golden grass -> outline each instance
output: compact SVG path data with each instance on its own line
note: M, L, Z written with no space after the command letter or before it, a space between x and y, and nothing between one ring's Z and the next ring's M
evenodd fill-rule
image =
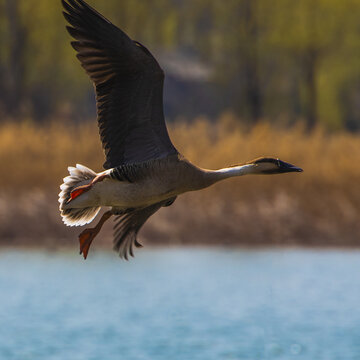
M215 125L202 118L197 119L192 123L176 123L169 126L169 131L174 142L181 153L198 165L210 168L216 168L231 164L242 163L263 155L278 157L303 167L305 171L298 185L302 186L320 183L327 186L355 185L360 176L360 168L357 164L360 158L360 136L347 133L326 134L320 127L308 135L300 125L287 129L276 128L267 123L262 123L249 130L244 130L239 122L230 115L223 115ZM0 159L2 166L0 185L2 189L11 190L18 186L25 190L36 188L51 187L58 184L63 176L67 174L66 167L79 162L99 171L104 160L96 126L92 123L86 123L79 126L55 121L45 126L36 125L31 122L0 124ZM273 185L283 180L276 176L276 181L265 178L261 181ZM290 186L294 181L283 181Z
M179 122L168 127L174 143L180 152L197 165L208 168L217 168L250 160L263 155L278 157L303 168L305 173L273 176L252 176L229 180L203 191L182 196L171 208L162 210L145 229L145 237L153 241L226 243L257 244L298 244L359 245L358 234L360 230L358 223L360 212L360 135L345 133L330 134L319 128L308 134L300 124L289 129L276 128L265 122L247 130L231 114L224 114L215 124L199 117L192 124ZM27 121L21 124L7 123L0 126L0 146L1 176L0 214L4 215L1 223L0 238L14 238L16 231L12 227L11 217L20 216L27 225L20 228L30 237L34 230L38 238L42 236L33 217L41 212L48 222L57 226L55 231L43 225L49 237L56 237L56 233L66 236L66 228L61 227L57 210L56 196L63 177L67 175L67 166L82 163L99 172L104 161L96 126L93 122L78 126L57 120L46 126L39 126Z

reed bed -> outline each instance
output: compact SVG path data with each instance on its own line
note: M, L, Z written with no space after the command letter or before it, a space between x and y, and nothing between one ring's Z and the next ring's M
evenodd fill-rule
M143 240L155 244L233 244L251 246L284 245L337 246L359 246L360 183L360 135L347 133L327 133L320 127L308 134L300 123L286 130L263 122L251 128L246 128L230 114L224 114L214 124L204 118L199 118L190 123L176 122L168 126L171 136L179 151L194 163L206 168L216 168L245 162L263 155L278 157L303 168L305 173L270 176L251 176L226 181L206 190L181 196L171 208L163 209L150 220L140 235ZM19 124L9 122L0 125L0 158L2 170L0 180L0 242L7 245L26 244L47 244L52 247L61 244L76 243L76 235L80 230L69 229L62 225L57 208L57 194L62 178L67 175L66 167L77 161L99 172L104 161L96 126L93 122L76 125L58 119L42 127L27 120ZM102 238L104 243L111 241L111 226L107 226Z

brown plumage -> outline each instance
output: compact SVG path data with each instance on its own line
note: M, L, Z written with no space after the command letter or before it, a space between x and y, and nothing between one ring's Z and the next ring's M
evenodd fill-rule
M214 171L198 168L180 155L170 140L165 123L163 109L163 95L164 73L156 60L149 51L140 43L132 40L122 31L107 20L83 0L62 0L64 15L69 24L67 28L70 34L76 40L71 43L77 53L77 57L95 85L99 131L106 158L105 171L98 174L81 165L69 168L70 175L65 179L59 195L60 209L63 220L69 226L83 225L94 220L101 207L110 207L95 227L83 231L80 235L80 251L86 259L92 241L108 218L115 214L114 249L125 259L133 255L133 246L137 247L141 246L137 239L137 234L148 218L162 207L170 206L179 194L204 188L229 177L251 174L270 174L300 171L303 170L274 158L262 158L246 164Z

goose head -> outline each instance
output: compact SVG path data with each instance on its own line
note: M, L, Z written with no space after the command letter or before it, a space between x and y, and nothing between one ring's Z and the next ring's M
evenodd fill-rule
M260 158L255 160L249 163L255 166L255 173L260 174L279 174L293 172L300 172L304 171L302 169L291 164L283 161L279 159L269 158L267 158L263 157L265 158Z

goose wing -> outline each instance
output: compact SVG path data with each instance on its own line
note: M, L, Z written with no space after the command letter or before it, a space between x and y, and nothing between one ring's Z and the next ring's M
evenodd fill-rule
M137 241L137 235L142 226L144 225L148 218L154 214L162 207L166 207L172 205L176 198L174 197L169 199L152 205L144 208L132 210L122 215L120 215L115 218L114 233L114 250L119 252L120 257L128 260L128 255L134 257L133 248L134 246L138 248L143 246Z
M95 85L96 93L98 122L100 135L106 158L104 169L112 168L124 164L135 163L168 156L177 152L169 137L165 123L163 111L163 93L164 73L156 60L148 50L138 42L132 40L122 31L106 19L83 0L61 0L65 10L63 14L70 25L66 28L75 40L71 44L77 52L77 57Z

